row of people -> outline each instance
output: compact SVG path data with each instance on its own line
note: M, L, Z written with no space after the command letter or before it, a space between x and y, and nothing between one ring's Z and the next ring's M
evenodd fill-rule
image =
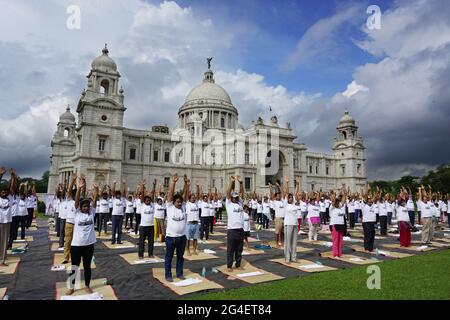
M15 170L16 169L10 168L10 177L7 187L0 190L0 266L6 266L6 253L8 249L12 249L13 241L17 240L19 232L19 228L21 229L20 238L23 240L26 236L26 230L30 228L37 211L37 203L36 190L34 182L30 184L26 182L19 183L20 179ZM0 167L0 182L6 172L5 167Z

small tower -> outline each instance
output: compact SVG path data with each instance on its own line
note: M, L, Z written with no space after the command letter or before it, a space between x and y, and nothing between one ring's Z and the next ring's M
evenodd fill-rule
M116 63L109 55L109 51L105 43L101 55L92 60L90 72L87 76L86 89L82 92L77 106L78 118L78 126L76 130L77 142L76 155L74 161L74 165L80 175L90 173L87 177L87 184L91 183L94 179L98 182L110 184L113 179L121 180L121 161L124 157L125 148L123 144L123 121L125 109L124 102L124 90L119 85L120 74Z
M337 178L337 188L346 187L350 187L352 192L360 191L361 188L365 188L366 181L365 172L365 164L363 139L358 134L358 127L357 127L354 119L350 116L348 111L346 110L344 115L340 120L337 129L338 135L334 139L333 148L334 155L336 159L336 163L335 170Z
M70 110L70 106L68 105L65 112L60 117L57 125L57 129L52 139L51 143L52 153L50 159L50 167L48 187L47 193L53 194L57 185L65 179L67 179L72 171L70 161L65 165L62 163L69 160L75 154L76 146L76 139L75 130L76 126L75 117ZM65 168L65 172L60 172L60 168Z

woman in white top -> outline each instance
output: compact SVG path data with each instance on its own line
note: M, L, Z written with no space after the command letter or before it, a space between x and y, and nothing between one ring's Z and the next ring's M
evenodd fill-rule
M127 199L125 203L125 228L127 231L131 229L133 229L133 222L135 207L135 200L133 196L134 195L128 195ZM128 219L130 223L128 224Z
M320 196L318 192L314 193L311 193L308 205L308 212L307 216L309 227L309 241L317 241L318 231L320 227L320 209L319 202Z
M261 204L262 205L263 221L263 227L264 229L268 229L269 228L270 214L270 207L269 198L266 196L265 195Z
M79 272L79 267L82 259L83 263L85 282L85 290L89 293L94 293L90 287L91 275L91 264L94 251L94 246L96 239L94 225L95 208L98 195L98 186L95 182L93 185L93 195L92 208L90 200L86 199L80 200L81 191L85 186L85 180L80 177L75 197L75 205L76 212L75 214L73 236L71 244L71 258L72 270L71 275L70 288L66 295L70 295L74 293L75 277L74 278L75 272ZM74 268L75 265L78 268Z
M362 221L364 237L364 249L368 252L372 252L374 247L375 231L375 226L377 217L376 216L375 206L374 201L377 201L376 194L374 197L370 191L370 184L369 187L369 192L367 195L363 195L366 203L362 203Z
M148 258L154 258L153 252L154 250L154 232L155 234L154 225L154 206L152 203L155 191L156 180L154 181L153 186L152 192L150 194L146 194L145 183L146 185L145 179L141 185L141 201L140 210L141 218L139 228L139 234L138 259L144 259L145 240L149 241L148 242Z
M172 266L172 261L175 251L177 256L176 261L176 277L179 279L186 279L183 275L184 255L186 244L186 234L187 220L183 198L180 194L175 194L175 187L178 180L179 179L177 173L173 177L173 182L168 196L167 209L167 226L165 242L166 243L165 266L165 277L167 281L173 282L171 264ZM184 177L185 182L183 195L187 187L187 176Z
M199 208L197 200L200 195L200 187L198 183L196 183L196 194L192 192L189 196L190 185L190 181L191 180L187 179L187 186L185 192L185 198L189 198L189 201L186 202L187 226L187 242L186 247L187 255L189 256L191 255L190 246L191 240L193 247L193 254L198 256L198 241L200 237L200 223Z
M345 188L344 191L338 198L333 190L331 193L330 216L330 225L332 229L332 249L333 257L342 257L343 238L345 230L345 219L344 221L345 211L346 195Z
M287 176L284 179L284 190L283 199L285 211L284 220L284 244L285 262L289 264L292 262L296 262L297 258L297 249L298 229L298 225L299 207L295 204L295 200L293 194L289 193L289 180ZM297 195L299 192L298 188L300 183L297 183Z
M404 195L400 194L398 201L397 212L397 216L398 226L400 234L400 247L409 247L411 244L411 231L412 227L409 216L408 211L406 207L406 199Z

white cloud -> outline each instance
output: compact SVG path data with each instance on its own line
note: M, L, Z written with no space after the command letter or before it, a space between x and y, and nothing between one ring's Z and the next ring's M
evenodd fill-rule
M342 94L343 96L347 98L351 98L351 97L359 92L365 92L369 91L369 89L362 85L357 84L355 81L352 81L347 87L347 88Z

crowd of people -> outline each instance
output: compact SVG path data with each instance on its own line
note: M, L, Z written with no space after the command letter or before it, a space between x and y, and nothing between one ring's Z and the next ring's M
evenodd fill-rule
M182 180L182 189L177 173L172 177L168 192L156 191L156 179L148 189L146 180L139 182L132 194L127 190L125 180L121 181L121 191L116 188L117 182L113 181L112 186L105 185L101 188L95 183L87 189L85 176L73 174L70 180L60 184L55 191L55 197L51 202L60 249L64 248L64 263L78 267L83 260L86 290L90 293L91 265L96 237L111 232L111 244L122 244L122 223L127 231L139 235L137 255L139 259L144 259L146 241L148 257L154 258L154 240L165 243L165 277L168 282L173 282L172 261L176 253L176 278L184 279L183 271L184 255L198 255L198 241L207 242L216 222L222 220L222 211L226 211L227 223L227 267L229 272L242 268L241 263L244 246L248 247L252 221L255 229L269 229L269 222L274 220L274 239L277 247L284 247L285 262L289 264L297 260L297 246L298 234L307 233L309 241L317 241L319 231L329 227L332 237L332 253L334 257L341 257L344 237L349 235L361 219L364 236L364 249L368 252L373 252L376 229L382 237L386 235L395 218L398 225L401 247L411 246L411 231L416 229L416 210L418 214L418 223L422 225L422 243L427 246L433 240L435 227L438 221L450 223L450 197L420 186L415 194L403 187L396 196L380 189L354 192L347 188L326 192L306 192L301 190L299 179L295 181L295 190L289 190L289 179L285 177L283 183L269 184L267 194L250 193L247 197L241 176L230 176L224 198L214 187L204 193L198 182L191 183L191 179L185 175ZM19 182L17 174L12 168L8 188L0 191L0 264L5 265L6 251L17 237L20 225L22 240L35 214L36 196L34 185ZM0 181L7 170L0 168ZM68 294L74 293L73 282Z

